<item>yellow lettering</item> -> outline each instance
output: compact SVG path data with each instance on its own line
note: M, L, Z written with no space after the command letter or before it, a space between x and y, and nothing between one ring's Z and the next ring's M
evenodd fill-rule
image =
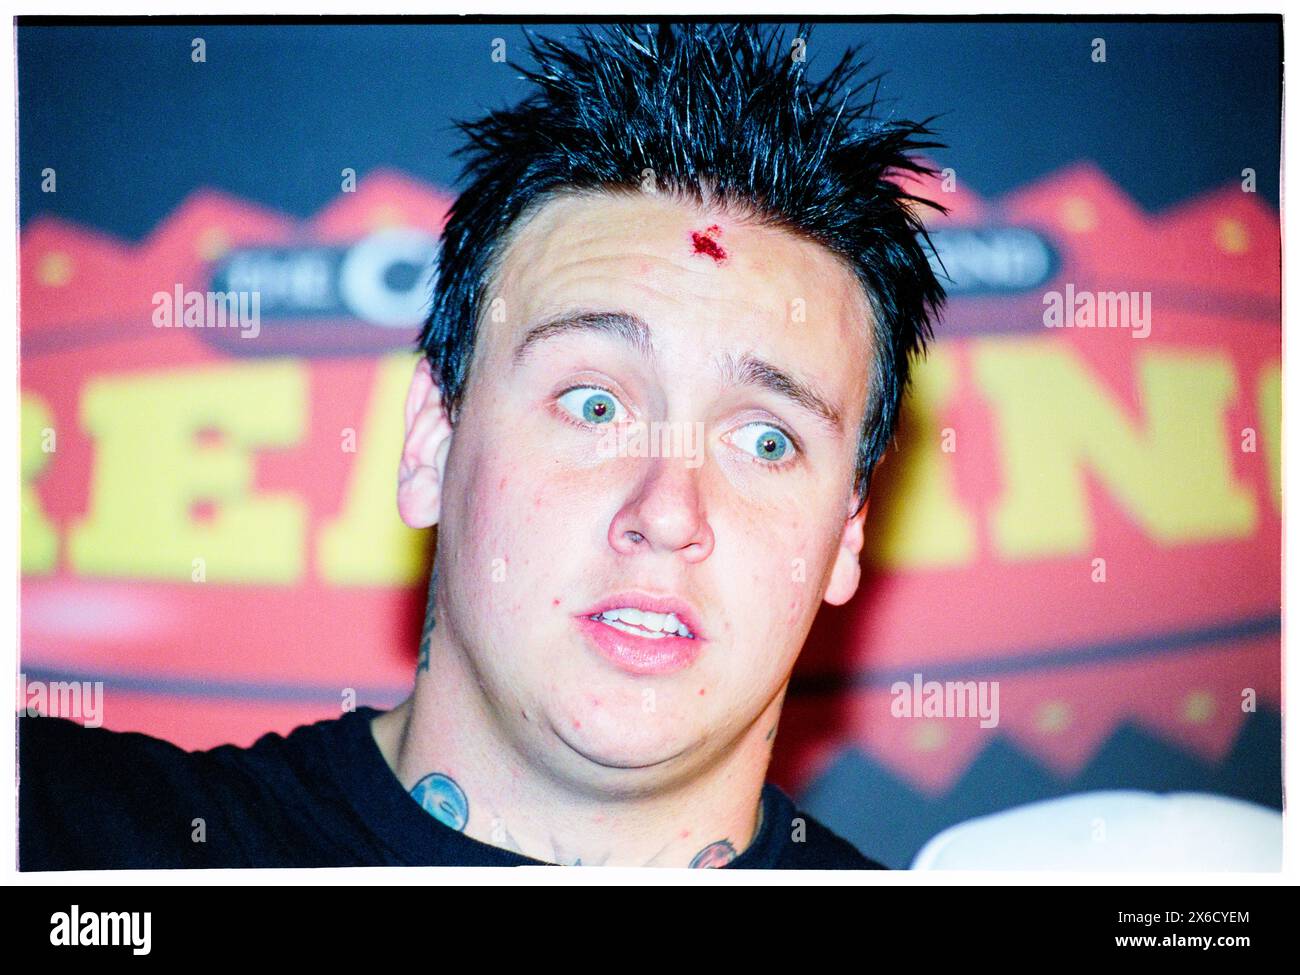
M1256 510L1250 492L1233 480L1224 411L1236 394L1234 369L1225 355L1151 351L1137 354L1137 378L1145 413L1145 428L1130 420L1068 348L1038 340L985 340L974 348L973 373L977 384L997 416L1003 444L1006 492L992 515L991 535L1000 554L1014 558L1084 552L1091 540L1092 528L1086 501L1085 470L1094 475L1150 536L1164 543L1249 536L1255 525Z
M1258 409L1272 492L1272 498L1275 509L1281 514L1281 477L1281 365L1271 365L1262 370L1258 390Z
M402 522L396 508L397 471L404 439L403 407L417 357L406 353L384 358L376 368L376 377L363 433L356 444L351 479L341 514L320 530L317 570L323 580L336 585L406 585L421 580L427 568L427 547L431 533L411 529Z
M20 455L21 499L21 573L28 575L50 574L56 570L58 555L58 536L56 528L46 515L34 484L51 460L52 452L47 448L54 425L48 406L38 397L26 392L21 398L21 432Z
M953 393L956 383L956 364L952 351L946 347L933 347L925 360L918 362L913 372L912 389L900 427L901 452L881 467L880 475L889 475L889 490L881 496L879 511L873 505L868 514L871 560L883 566L899 569L962 565L974 557L977 540L975 524L955 495L949 454L964 449L960 430L955 431L955 446L946 452L938 415ZM889 464L898 465L889 473Z
M96 454L91 484L92 509L69 536L70 560L77 571L88 575L135 576L191 581L195 559L203 559L207 582L295 583L302 573L307 511L300 499L287 495L255 494L252 489L255 449L292 446L301 440L307 416L307 384L303 365L290 361L99 378L86 384L81 406L82 425L95 438ZM193 507L202 503L213 505L211 519L196 519ZM199 443L201 432L209 432L211 442Z

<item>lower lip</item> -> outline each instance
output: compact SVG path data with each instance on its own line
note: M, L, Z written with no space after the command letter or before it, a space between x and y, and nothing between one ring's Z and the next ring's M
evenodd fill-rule
M619 630L588 617L578 617L578 624L597 651L614 665L629 673L640 675L663 675L682 670L691 665L699 655L703 641L677 636L667 636L659 638L641 637Z

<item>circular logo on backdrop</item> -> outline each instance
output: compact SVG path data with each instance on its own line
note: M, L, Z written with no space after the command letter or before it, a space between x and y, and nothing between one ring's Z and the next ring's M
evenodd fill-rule
M239 329L199 329L202 336L228 354L252 356L273 355L336 356L379 353L412 346L429 308L438 252L438 238L426 231L404 226L378 231L348 245L313 245L236 248L213 267L209 291L224 296L238 296L259 319Z

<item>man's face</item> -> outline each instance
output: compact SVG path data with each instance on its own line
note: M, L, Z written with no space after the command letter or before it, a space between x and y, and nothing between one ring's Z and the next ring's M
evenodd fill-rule
M867 404L870 311L857 281L827 250L792 234L717 215L661 194L565 196L546 203L511 242L497 273L441 479L438 548L441 632L463 649L502 729L535 761L585 784L634 789L688 778L729 749L762 718L765 736L819 604L846 602L857 586L863 520L852 492L858 432Z

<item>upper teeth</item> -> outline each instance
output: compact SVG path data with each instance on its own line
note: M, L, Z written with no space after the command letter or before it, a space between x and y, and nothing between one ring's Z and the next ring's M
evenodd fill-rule
M594 617L608 623L621 623L664 634L673 634L692 639L694 634L672 613L663 614L626 607L606 610Z

